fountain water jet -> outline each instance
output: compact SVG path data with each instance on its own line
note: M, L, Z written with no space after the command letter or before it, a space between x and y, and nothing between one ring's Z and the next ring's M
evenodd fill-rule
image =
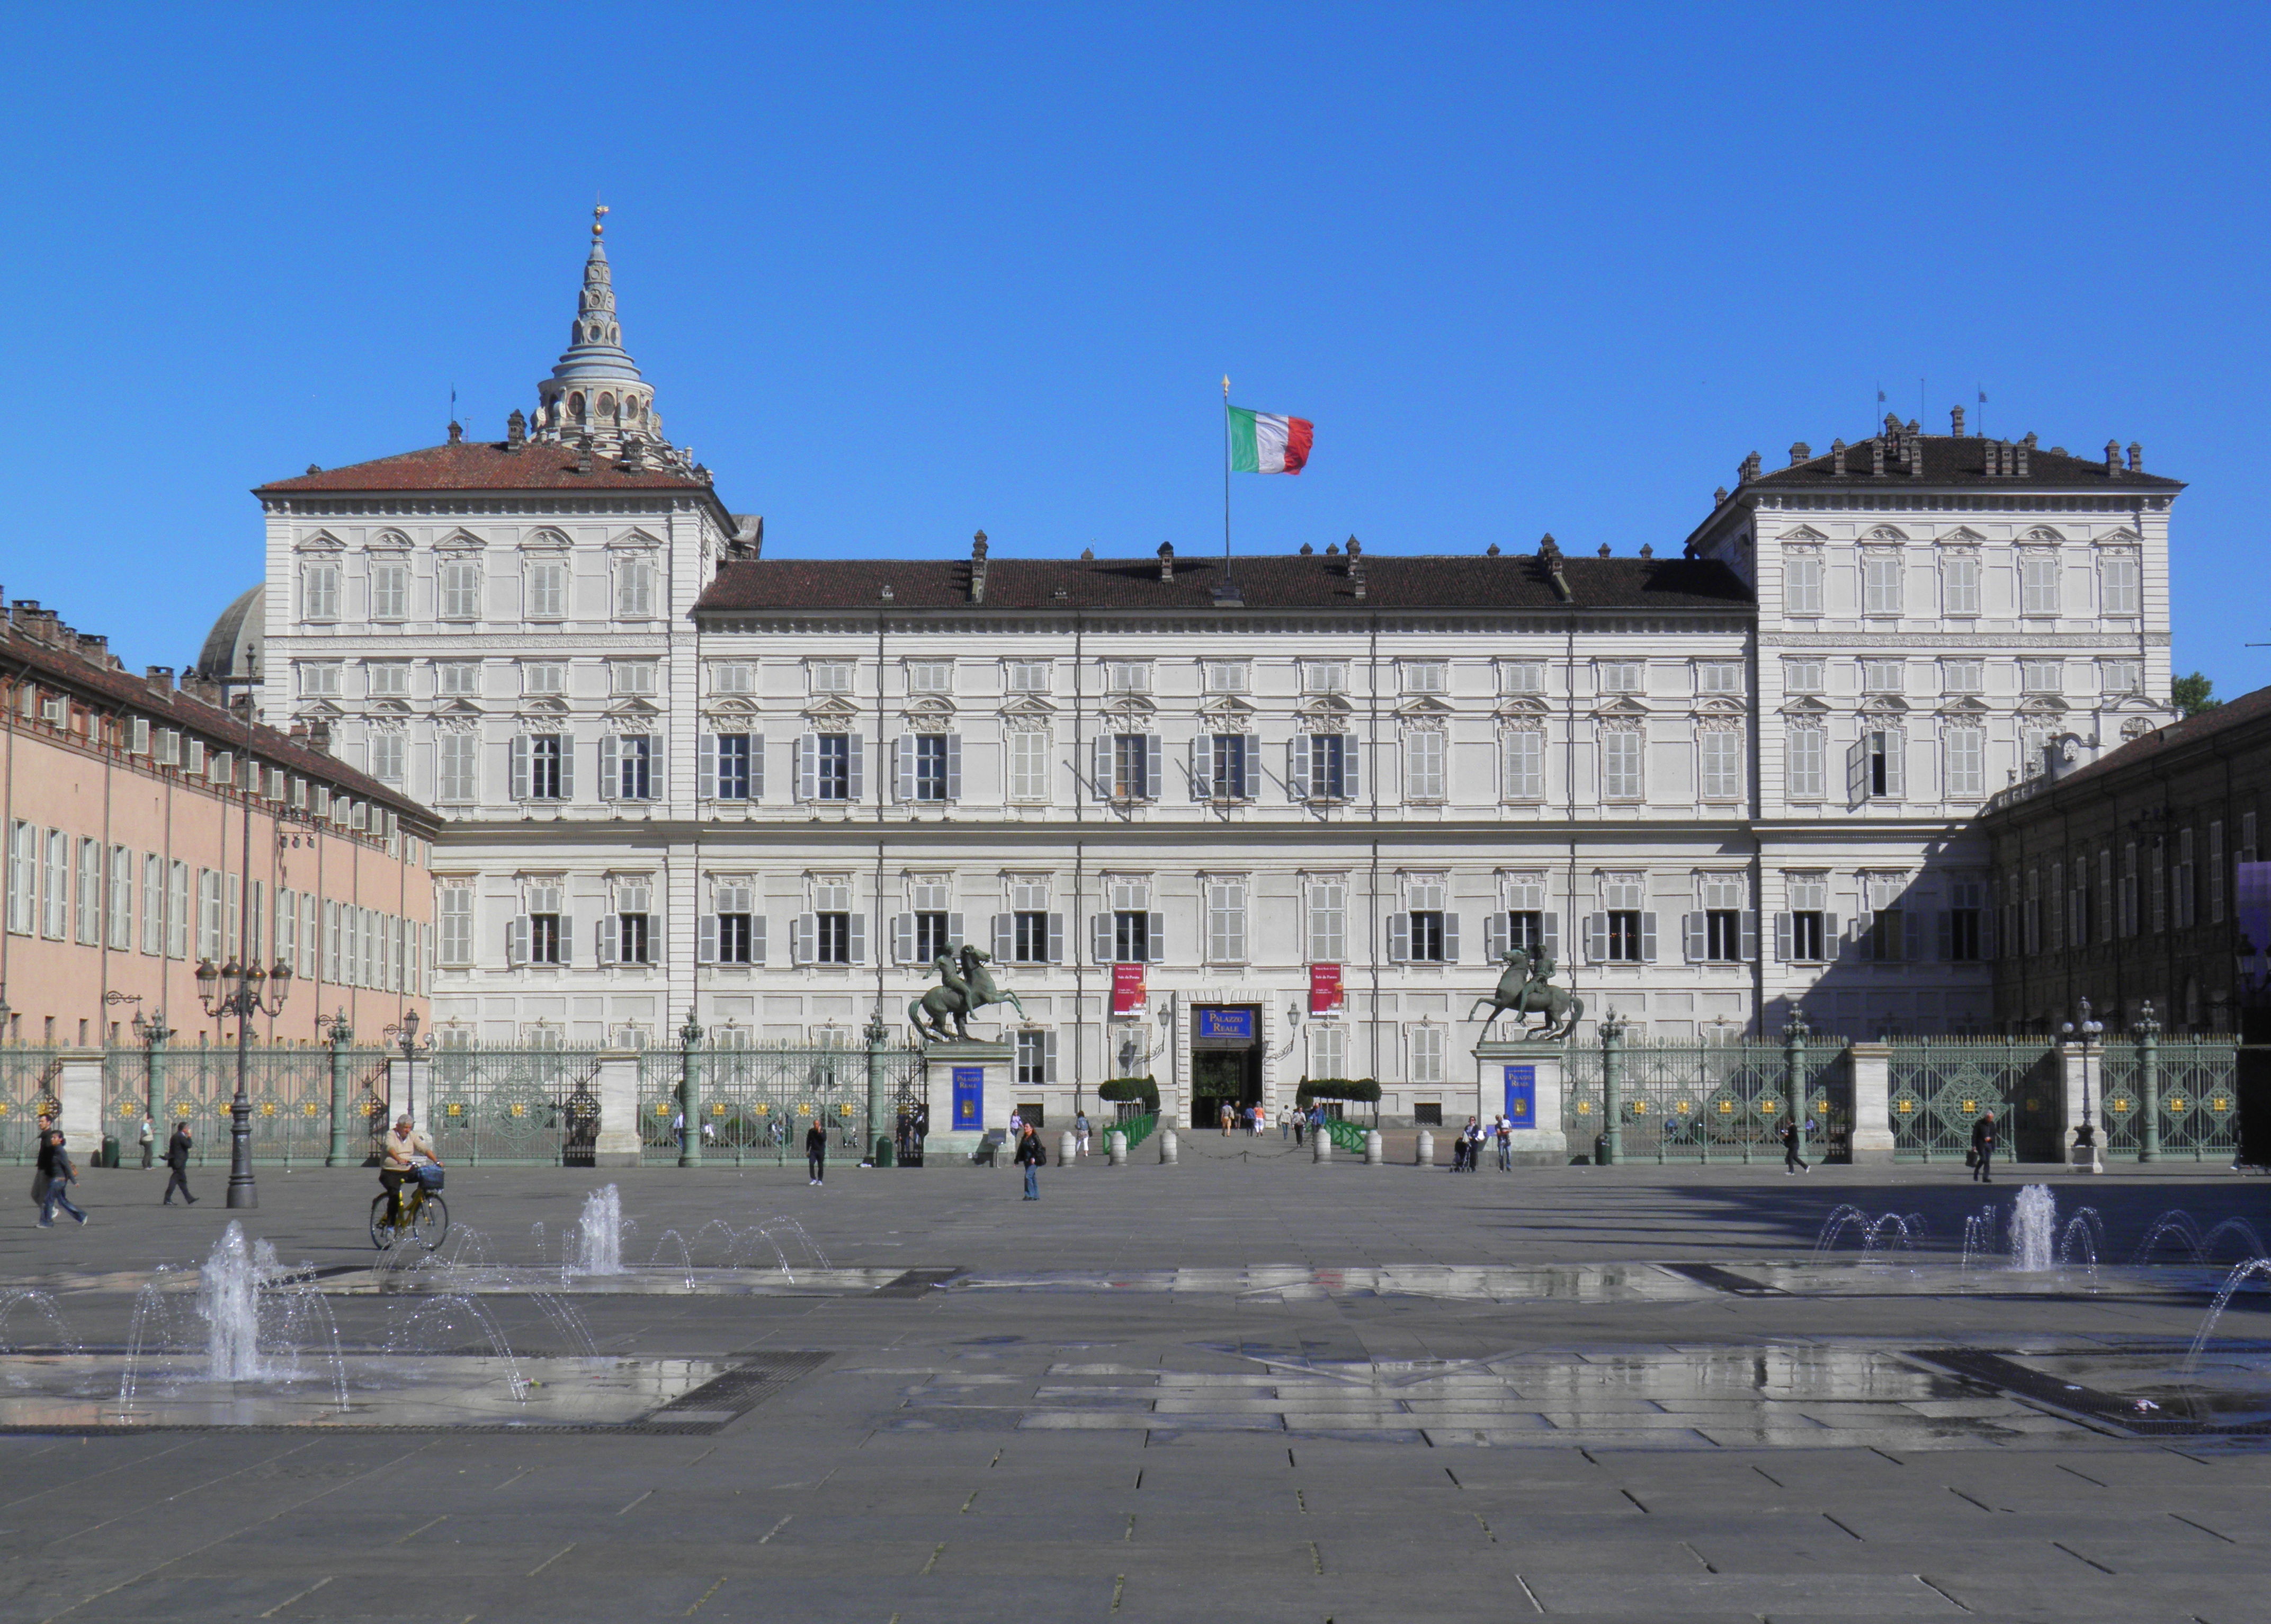
M2053 1237L2056 1216L2055 1201L2046 1185L2029 1185L2022 1190L2014 1204L2009 1230L2010 1268L2026 1272L2049 1272L2054 1268Z
M623 1223L618 1187L613 1184L586 1195L577 1233L577 1256L571 1271L584 1274L611 1275L625 1273L622 1257Z

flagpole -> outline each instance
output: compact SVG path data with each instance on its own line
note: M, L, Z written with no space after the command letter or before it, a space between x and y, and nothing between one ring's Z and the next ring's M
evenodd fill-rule
M1225 445L1225 586L1229 584L1232 568L1231 519L1231 480L1232 458L1231 428L1229 417L1230 381L1225 374L1222 380L1224 406Z

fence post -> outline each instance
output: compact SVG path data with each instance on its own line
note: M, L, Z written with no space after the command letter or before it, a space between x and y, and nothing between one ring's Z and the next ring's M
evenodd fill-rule
M702 1166L701 1128L702 1096L700 1087L701 1062L696 1051L704 1033L690 1012L679 1034L681 1041L681 1150L678 1164L682 1169Z
M354 1036L342 1010L337 1020L324 1030L330 1050L329 1145L324 1165L334 1168L351 1165L349 1144L349 1120L351 1110L351 1064L346 1049Z
M103 1079L103 1054L100 1049L64 1048L58 1052L55 1096L60 1107L56 1125L76 1149L72 1158L81 1166L97 1166L101 1147Z
M1890 1163L1894 1158L1895 1144L1889 1110L1891 1045L1885 1042L1854 1041L1847 1049L1851 1086L1852 1122L1850 1159L1855 1165Z
M872 1165L881 1169L895 1166L895 1123L890 1121L886 1073L883 1046L889 1035L879 1009L873 1013L862 1034L867 1048L867 1136L872 1146Z
M1800 1015L1794 1013L1784 1031L1785 1055L1784 1091L1785 1125L1798 1123L1803 1132L1806 1085L1806 1038L1810 1029Z
M1621 1114L1619 1065L1626 1029L1623 1018L1612 1009L1600 1023L1599 1036L1602 1052L1602 1067L1604 1126L1599 1166L1614 1166L1621 1159Z
M599 1104L599 1127L593 1147L593 1165L598 1167L637 1166L644 1158L637 1108L641 1060L638 1050L608 1049L599 1052L593 1084Z
M2158 1075L2157 1037L2160 1028L2148 1001L2133 1027L2137 1044L2138 1084L2137 1091L2143 1116L2141 1125L2139 1160L2143 1164L2157 1160L2160 1148L2159 1114L2161 1099Z
M163 1084L163 1051L167 1037L171 1034L164 1028L161 1016L156 1031L145 1040L145 1112L154 1134L161 1130L170 1137L171 1125L161 1113L164 1102Z

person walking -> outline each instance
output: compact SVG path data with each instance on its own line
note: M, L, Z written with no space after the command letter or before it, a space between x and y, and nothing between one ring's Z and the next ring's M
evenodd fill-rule
M808 1184L821 1186L824 1180L824 1166L827 1145L826 1133L815 1118L808 1128L805 1139L805 1149L808 1167Z
M1512 1171L1511 1152L1511 1141L1512 1127L1510 1122L1502 1114L1496 1123L1496 1135L1499 1166L1501 1171Z
M1087 1157L1090 1153L1091 1126L1083 1110L1076 1114L1075 1121L1076 1155L1079 1157Z
M1781 1135L1785 1151L1785 1176L1810 1171L1810 1165L1801 1155L1805 1136L1798 1120L1794 1116L1784 1121Z
M153 1124L150 1116L145 1113L142 1118L138 1136L138 1143L140 1149L141 1166L145 1171L153 1168L155 1136Z
M1046 1163L1046 1152L1037 1129L1028 1124L1018 1140L1014 1159L1024 1171L1024 1201L1039 1200L1037 1174L1038 1168Z
M1972 1165L1974 1182L1992 1182L1991 1168L1992 1158L1997 1145L1997 1125L1994 1114L1991 1110L1983 1113L1974 1122L1971 1136L1971 1154L1969 1159Z
M165 1164L170 1170L161 1204L171 1205L174 1193L178 1188L187 1204L196 1204L197 1198L191 1195L186 1183L186 1173L192 1141L190 1130L185 1121L178 1121L166 1146L164 1156Z
M1292 1114L1292 1143L1297 1149L1303 1145L1306 1128L1307 1124L1307 1114L1306 1111L1296 1110Z
M1222 1136L1229 1136L1232 1124L1232 1107L1226 1100L1220 1106L1220 1129Z
M54 1212L58 1206L73 1216L83 1227L88 1221L88 1215L71 1201L67 1189L76 1180L76 1171L65 1147L65 1135L56 1129L47 1136L41 1152L48 1181L37 1227L54 1227Z

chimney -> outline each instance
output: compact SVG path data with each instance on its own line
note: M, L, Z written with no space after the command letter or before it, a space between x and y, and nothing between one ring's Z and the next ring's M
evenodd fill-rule
M2022 439L2021 443L2030 450L2035 449L2038 446L2038 436L2034 431L2029 431Z
M1174 552L1171 542L1163 541L1158 549L1158 555L1159 562L1159 579L1164 583L1172 583L1174 578Z
M976 605L985 603L987 579L989 544L986 533L980 530L974 533L972 546L970 585L970 600Z
M1953 407L1951 411L1951 433L1954 437L1962 438L1965 434L1965 408L1959 405Z
M1359 600L1366 599L1367 592L1360 541L1352 535L1348 539L1346 571L1352 586L1353 596Z
M576 472L587 475L593 472L593 440L587 433L578 440L577 451Z
M1495 558L1500 556L1501 549L1498 543L1493 542L1486 548L1485 556ZM1304 552L1307 550L1305 544Z
M1747 483L1754 481L1761 477L1762 465L1761 454L1754 451L1747 455L1740 466L1739 483Z
M1842 438L1834 439L1832 447L1833 473L1835 477L1843 477L1847 474L1846 459L1848 447Z
M643 439L635 434L624 438L618 458L619 470L625 473L643 473L646 471L645 450Z
M2127 448L2127 466L2129 473L2142 473L2141 449L2140 443L2132 442Z
M1714 509L1724 504L1727 499L1728 494L1726 488L1723 487L1715 488L1714 499Z
M307 738L308 748L319 754L327 755L331 754L331 735L330 726L327 720L318 718L309 719Z
M453 419L447 424L447 442L451 444L460 443L463 440L463 428L461 424Z
M1883 479L1887 474L1887 443L1885 436L1881 434L1873 439L1871 443L1873 462L1872 477Z
M1558 570L1561 562L1562 555L1553 536L1549 532L1542 537L1538 550L1538 555L1550 570Z
M1924 478L1924 439L1918 421L1911 420L1907 426L1904 439L1904 451L1909 465L1909 475L1913 479Z
M150 666L145 668L145 682L153 691L162 697L170 697L174 691L175 671L173 667L162 666Z
M1790 450L1790 466L1795 467L1802 465L1811 459L1813 454L1809 443L1801 441L1793 443Z
M1652 544L1644 541L1639 549L1639 556L1644 560L1651 560L1654 555Z
M762 515L734 514L731 516L735 526L730 543L737 556L751 560L761 558L763 538L764 521Z
M1612 549L1608 543L1603 542L1598 548L1597 555L1604 560L1612 557Z
M2017 443L2010 449L2014 460L2013 471L2015 477L2022 479L2029 476L2029 457L2034 437L2030 434L2028 438Z
M524 448L526 438L527 420L520 410L516 407L508 417L508 434L506 447L508 451L517 451Z
M2110 438L2104 448L2105 471L2110 476L2118 474L2121 471L2121 454L2118 442Z

